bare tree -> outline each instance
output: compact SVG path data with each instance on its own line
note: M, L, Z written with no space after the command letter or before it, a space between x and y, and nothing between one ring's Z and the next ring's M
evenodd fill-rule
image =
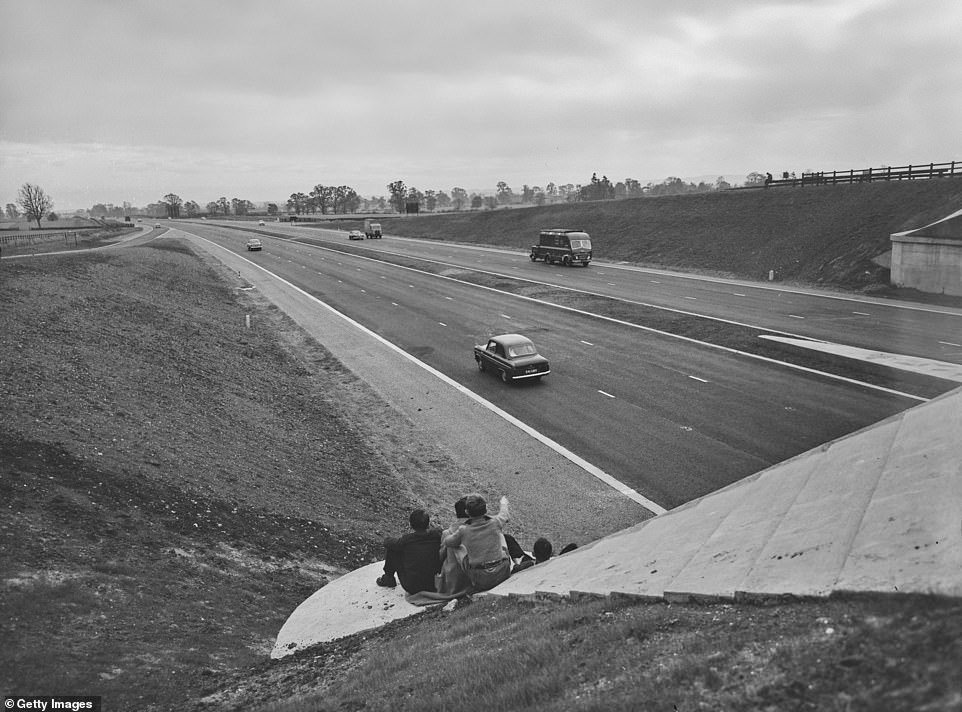
M507 204L511 202L513 198L513 194L512 190L505 181L499 181L497 184L497 202L503 204Z
M399 179L387 185L390 195L390 200L396 211L400 213L404 213L405 204L405 200L407 196L408 190L404 182Z
M451 201L455 210L459 211L463 209L466 204L467 206L469 197L467 191L461 187L454 187L451 191Z
M246 216L253 210L254 206L252 202L246 199L233 198L231 201L231 208L236 216Z
M309 194L310 201L313 213L318 209L323 215L327 215L329 206L332 212L336 212L336 205L337 201L336 188L317 183L313 188Z
M53 201L41 188L30 183L25 183L19 190L17 202L23 210L26 218L29 220L35 220L37 224L37 229L41 229L41 220L53 207Z
M181 206L183 205L183 201L178 195L171 193L167 193L160 202L165 205L168 218L179 218Z

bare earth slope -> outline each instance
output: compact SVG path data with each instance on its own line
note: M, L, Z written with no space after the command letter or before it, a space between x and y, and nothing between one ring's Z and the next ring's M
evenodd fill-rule
M398 467L365 436L368 413L380 413L382 431L409 441L404 426L371 404L369 391L315 342L307 342L285 317L203 262L180 243L156 241L145 247L0 263L3 297L0 319L0 593L4 645L0 654L0 690L82 690L112 698L112 709L134 709L150 700L166 700L163 709L220 668L266 657L285 615L332 576L378 558L381 539L399 526L415 503ZM245 315L254 312L253 329L245 328Z

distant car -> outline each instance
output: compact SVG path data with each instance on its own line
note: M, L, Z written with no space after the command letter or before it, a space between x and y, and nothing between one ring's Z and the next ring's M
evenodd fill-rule
M537 349L531 340L519 334L506 334L490 337L486 344L482 344L474 346L474 355L479 371L493 371L505 382L530 378L538 379L550 373L549 361L539 354Z
M141 221L142 223L142 219L141 218L137 218L136 222L140 223Z
M154 226L156 228L160 228L162 227L161 223L157 222L159 223L155 223Z
M258 251L262 250L262 244L260 239L252 238L247 241L246 245L247 251Z
M258 224L261 226L263 226L265 225L265 221L263 220L259 220Z
M358 230L351 230L348 235L349 240L364 240L365 238L364 233Z

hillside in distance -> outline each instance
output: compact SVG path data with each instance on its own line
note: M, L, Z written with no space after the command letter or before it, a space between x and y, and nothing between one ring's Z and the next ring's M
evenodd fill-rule
M767 280L771 269L777 281L875 293L890 293L888 261L891 233L922 227L962 208L962 179L944 179L727 191L699 194L456 213L380 218L386 234L524 249L536 241L540 228L582 229L591 234L595 258L754 280Z

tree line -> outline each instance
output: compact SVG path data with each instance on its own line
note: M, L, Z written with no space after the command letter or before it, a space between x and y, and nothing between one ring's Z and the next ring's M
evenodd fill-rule
M542 205L561 202L583 202L718 191L734 187L722 177L711 183L691 183L672 176L659 183L648 182L645 186L631 177L615 182L594 173L585 184L557 184L550 182L543 187L524 184L518 194L504 181L498 181L494 194L470 193L462 187L452 187L450 191L430 189L423 191L398 179L387 184L387 195L364 198L352 187L317 184L307 192L295 192L290 195L285 206L288 213L343 214L381 212L391 209L398 213L492 209L509 205ZM155 217L245 216L259 213L255 203L246 199L221 197L202 206L192 200L184 200L176 194L168 193L160 201L139 209L126 202L121 206L98 203L85 212L92 217L126 217L133 213L142 213ZM56 220L52 199L38 186L26 182L19 190L16 203L6 203L5 214L10 220L23 216L41 226L41 219ZM759 171L747 174L744 186L758 186L765 183L766 176ZM278 204L270 202L263 208L268 216L277 216L280 211Z

